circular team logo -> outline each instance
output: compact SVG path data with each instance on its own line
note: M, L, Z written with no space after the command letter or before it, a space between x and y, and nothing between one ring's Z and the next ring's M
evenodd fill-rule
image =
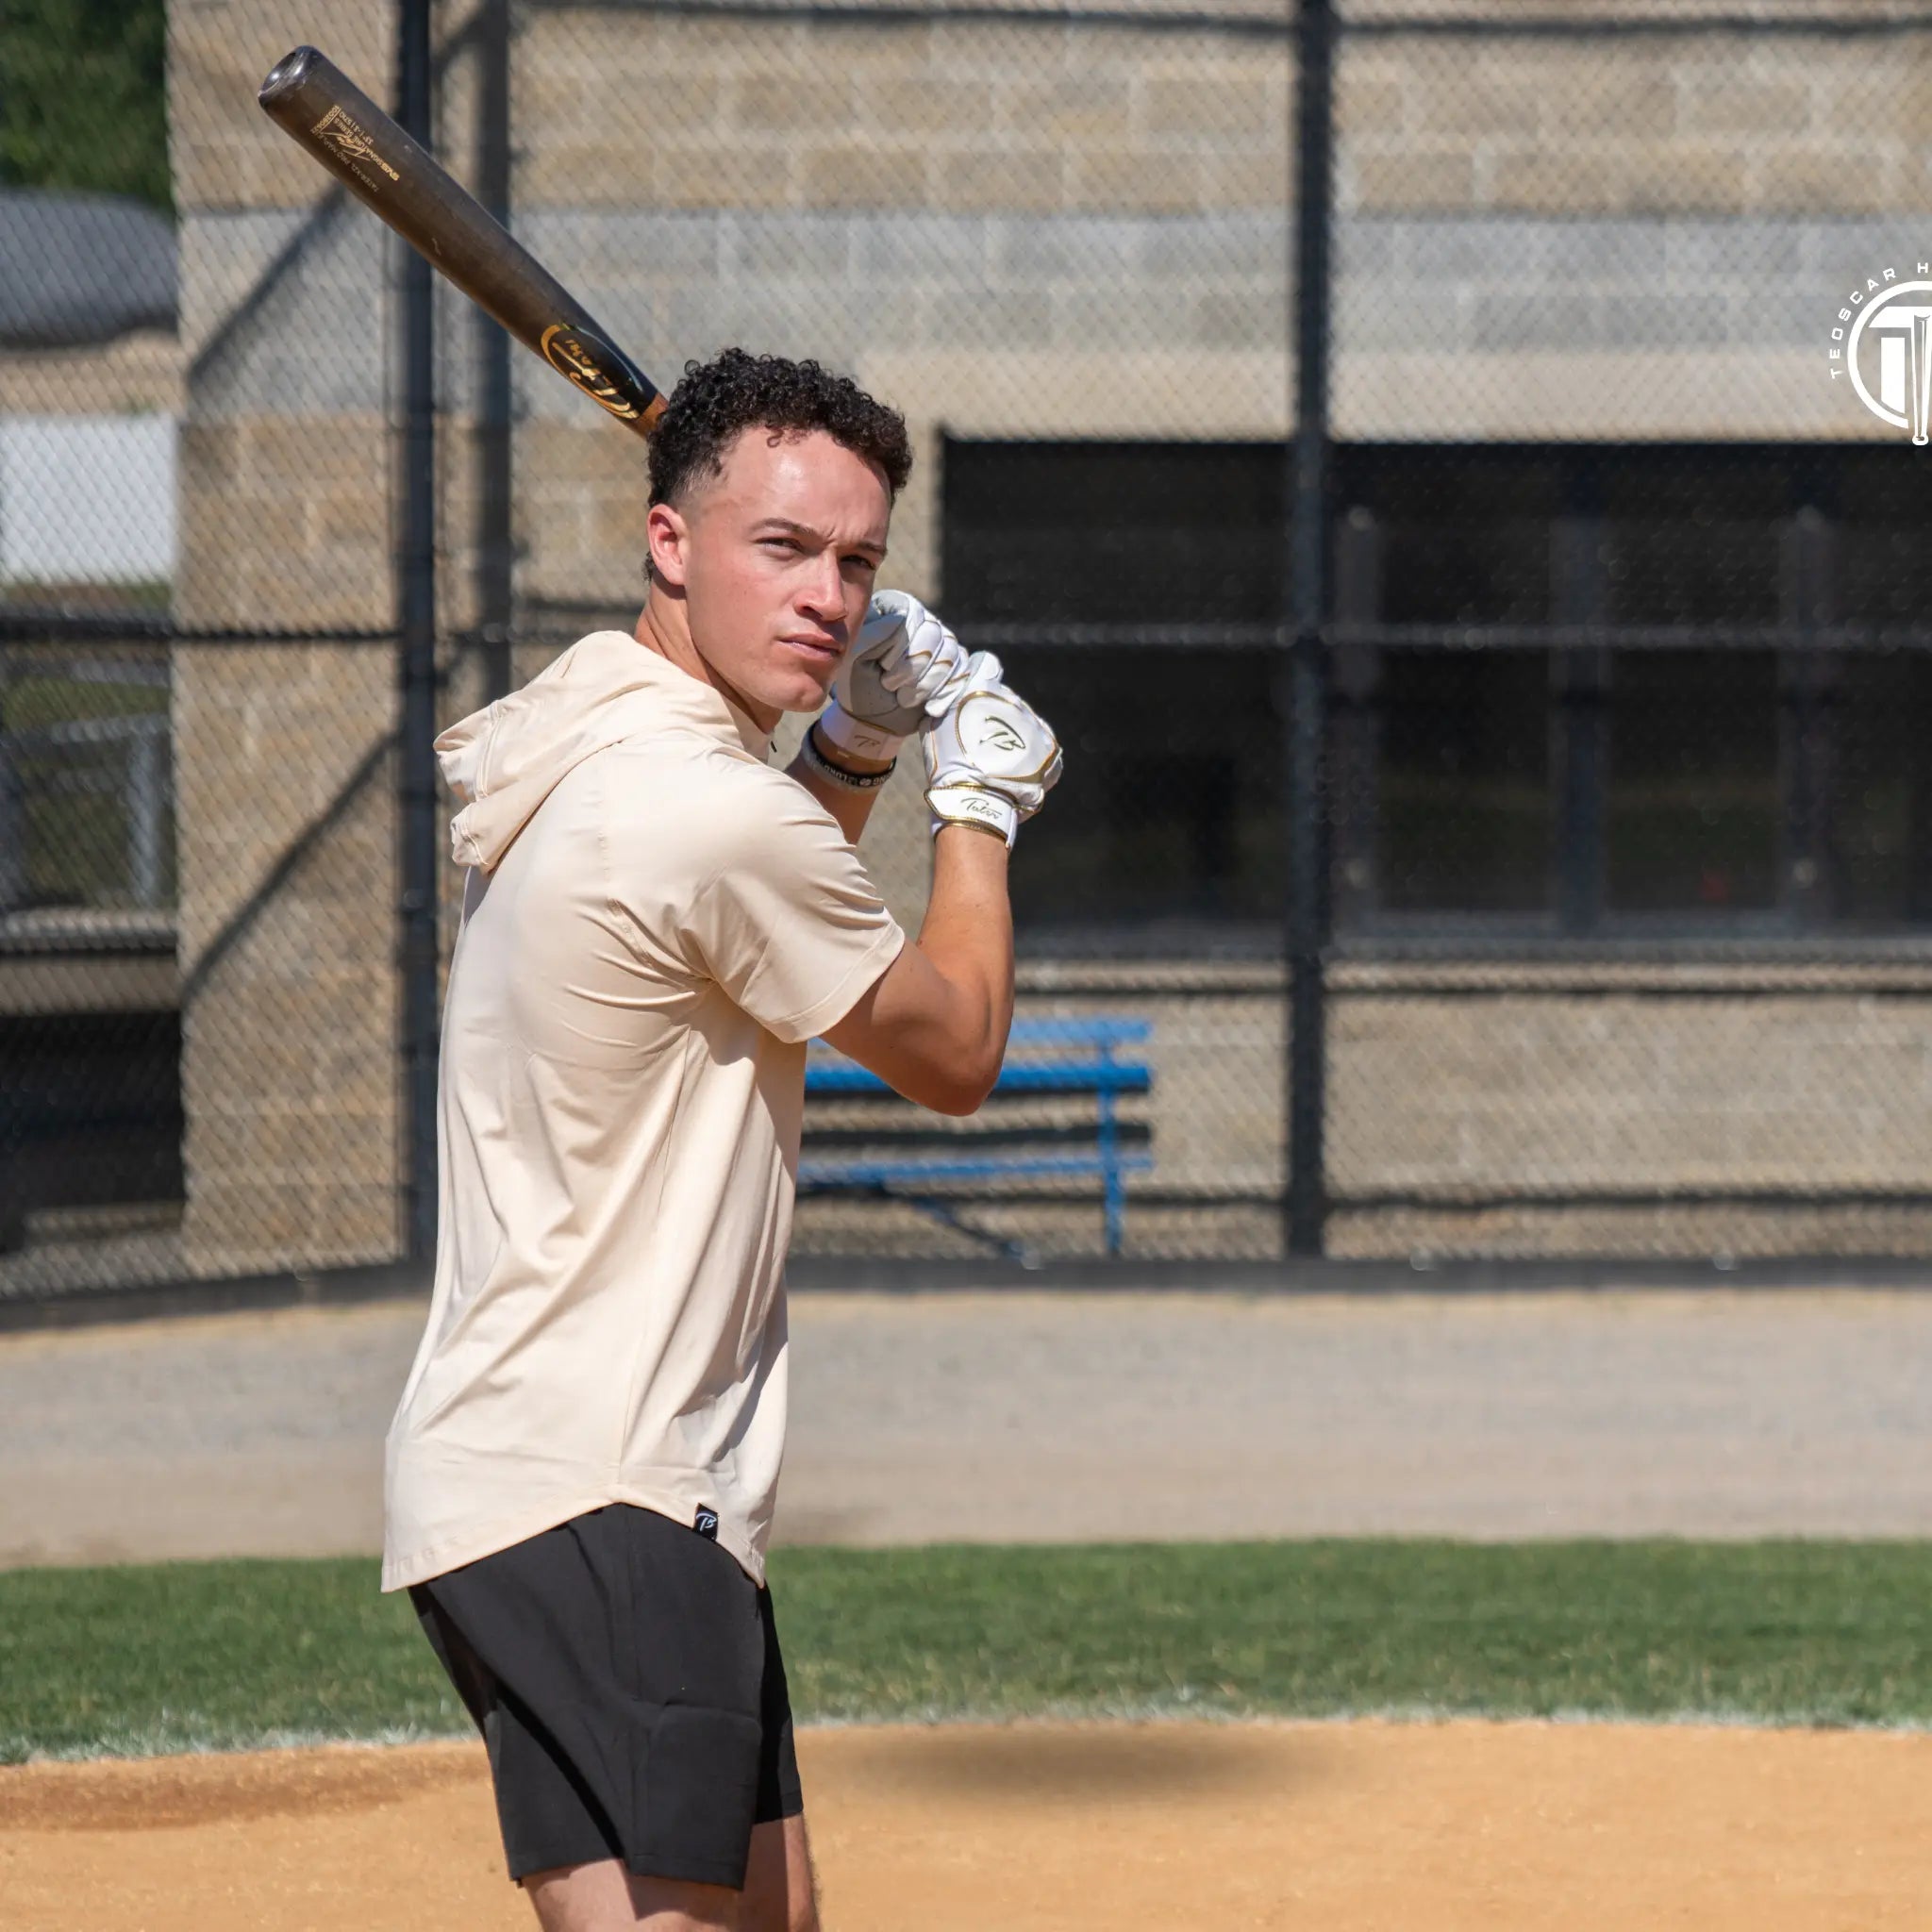
M1848 293L1832 325L1830 356L1833 380L1844 375L1861 404L1881 420L1910 434L1913 444L1924 448L1932 439L1932 279L1901 280L1897 269L1889 268ZM1932 276L1932 262L1918 262L1919 276Z

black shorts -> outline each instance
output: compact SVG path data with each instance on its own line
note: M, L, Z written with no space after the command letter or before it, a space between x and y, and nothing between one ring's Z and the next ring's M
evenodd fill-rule
M643 1508L613 1504L410 1590L425 1632L486 1740L510 1876L617 1857L636 1874L742 1888L753 1825L803 1810L787 1683L769 1599L725 1549L689 1527Z

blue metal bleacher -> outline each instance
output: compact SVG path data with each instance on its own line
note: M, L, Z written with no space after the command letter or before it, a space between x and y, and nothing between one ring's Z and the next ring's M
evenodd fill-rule
M1026 1259L1024 1245L988 1236L959 1221L955 1199L921 1191L935 1183L1015 1178L1098 1177L1101 1181L1107 1253L1121 1253L1124 1233L1126 1174L1151 1169L1152 1156L1125 1148L1117 1107L1122 1096L1150 1092L1153 1075L1144 1057L1121 1053L1148 1040L1152 1024L1136 1018L1090 1018L1015 1020L1009 1034L1007 1058L991 1098L1091 1094L1097 1102L1092 1152L1050 1154L1020 1147L1009 1153L972 1147L974 1134L948 1135L959 1150L894 1158L816 1156L800 1161L800 1191L865 1192L906 1201L949 1224ZM808 1061L805 1090L808 1098L891 1096L892 1090L877 1076L814 1041Z

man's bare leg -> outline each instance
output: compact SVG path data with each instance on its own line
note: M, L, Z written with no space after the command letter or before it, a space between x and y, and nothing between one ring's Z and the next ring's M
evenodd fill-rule
M757 1825L754 1830L739 1932L821 1932L816 1886L805 1820L803 1814Z
M739 1932L741 1892L724 1887L634 1876L617 1859L551 1869L526 1875L522 1882L534 1906L543 1932L626 1932L641 1925L652 1932Z

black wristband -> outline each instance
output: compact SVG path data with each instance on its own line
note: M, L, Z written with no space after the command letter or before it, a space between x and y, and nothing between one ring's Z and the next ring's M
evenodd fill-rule
M885 784L896 767L896 758L882 771L867 774L857 773L838 764L824 755L815 740L816 720L801 740L801 753L808 766L831 782L843 788L862 791L873 791Z

